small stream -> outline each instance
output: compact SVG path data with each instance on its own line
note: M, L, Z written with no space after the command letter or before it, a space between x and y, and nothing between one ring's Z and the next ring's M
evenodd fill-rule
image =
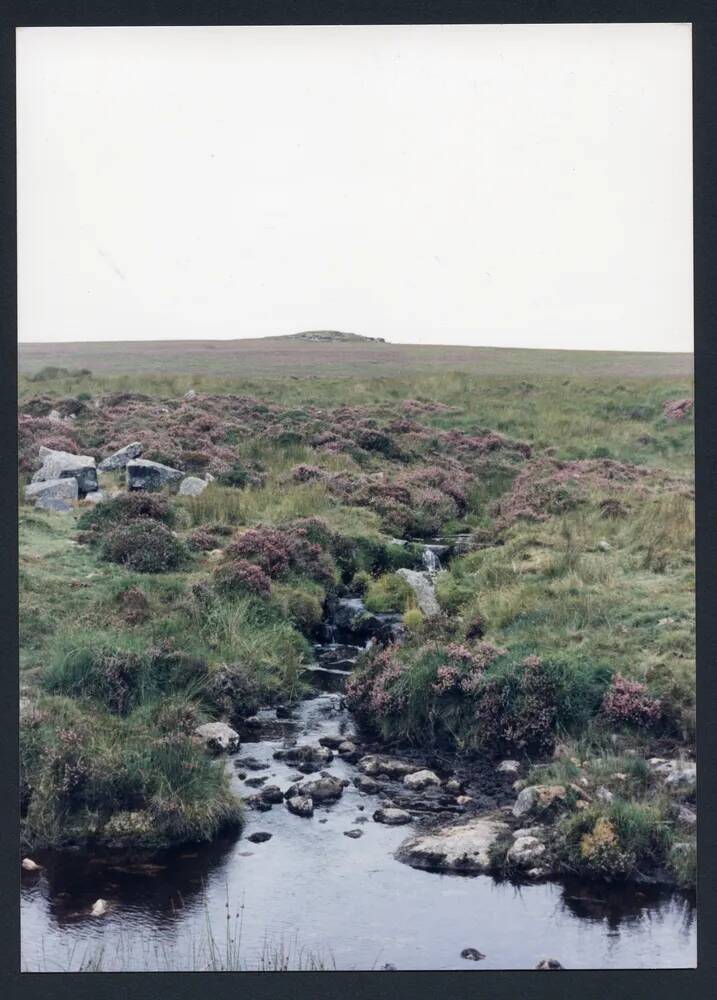
M311 819L297 817L281 803L264 812L247 808L243 835L219 838L211 844L173 849L149 860L102 852L75 851L32 855L45 867L41 873L22 873L22 963L25 970L71 971L102 950L102 970L196 969L209 922L222 950L228 919L234 941L240 937L241 961L248 968L258 968L270 950L280 947L293 967L304 967L309 952L336 969L530 969L544 956L557 957L566 968L651 968L692 967L697 959L695 909L683 896L657 889L621 889L570 882L516 885L486 876L452 876L416 870L393 859L399 843L414 830L413 823L395 828L372 821L380 800L355 788L356 766L335 755L326 772L349 783L335 804L317 807ZM245 798L272 784L284 790L298 777L297 766L273 756L293 743L315 745L322 736L353 735L356 727L341 698L345 680L362 647L398 627L398 615L375 615L368 634L350 624L364 611L360 598L345 598L335 604L311 674L318 691L286 718L264 709L243 729L241 750L226 762L235 788ZM107 899L110 910L100 919L89 914L96 899ZM440 570L439 552L424 558L427 577ZM464 948L476 948L486 956L478 964L460 957ZM248 839L256 832L272 835L258 844Z

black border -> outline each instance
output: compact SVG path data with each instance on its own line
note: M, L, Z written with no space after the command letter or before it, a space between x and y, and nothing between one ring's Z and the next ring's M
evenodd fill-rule
M717 995L716 832L717 682L712 653L717 647L717 503L713 486L717 465L717 442L712 430L717 426L717 302L717 215L710 166L717 158L717 4L712 0L456 0L449 2L395 0L322 3L317 0L253 0L243 3L226 0L59 0L9 0L0 11L0 366L0 550L3 554L0 594L0 639L4 655L0 672L0 780L4 803L0 842L0 968L6 996L104 1000L125 993L129 998L162 997L185 1000L205 990L214 1000L295 997L307 1000L377 998L428 1000L443 992L453 1000L466 998L559 997L601 1000L606 995L686 1000ZM564 971L558 978L517 971L396 972L266 973L19 973L18 769L17 665L16 318L15 30L16 26L115 25L490 23L559 23L564 22L688 22L693 24L695 365L696 416L698 739L700 770L698 836L698 970Z

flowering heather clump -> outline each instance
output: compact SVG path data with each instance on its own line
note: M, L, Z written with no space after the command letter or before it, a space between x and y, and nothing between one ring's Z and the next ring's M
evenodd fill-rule
M46 418L20 415L18 425L18 437L19 467L22 472L29 472L35 470L41 464L38 455L40 445L56 450L78 453L79 449L78 436L74 429Z
M474 454L483 455L500 450L513 451L526 458L530 457L532 450L528 443L509 439L490 431L486 431L476 434L469 434L455 429L441 433L442 439L451 449L461 453L465 452Z
M349 679L346 692L347 703L352 710L369 718L374 722L380 721L380 717L400 711L405 705L405 694L395 689L395 682L403 675L407 668L396 656L396 646L389 646L379 650L372 651L365 660L360 671Z
M327 583L333 582L333 571L330 562L321 545L311 540L309 536L315 519L307 519L305 524L299 520L286 529L258 526L243 533L228 548L226 554L228 559L242 559L257 564L270 579L280 579L292 570Z
M432 487L454 500L456 513L461 514L465 513L467 506L466 488L468 480L466 474L459 468L444 469L436 466L426 466L405 474L400 479L411 488L415 486L425 486Z
M213 532L203 527L200 527L191 532L187 539L187 544L190 549L194 551L209 551L217 548L217 538Z
M444 694L455 690L459 687L462 676L460 669L456 666L443 665L438 667L436 674L436 680L432 685L433 690L439 694Z
M506 653L506 650L495 646L487 641L472 648L463 644L451 643L445 649L445 653L451 662L449 665L440 666L437 671L437 680L433 685L433 690L440 694L458 690L464 694L473 694L481 688L484 671L500 656Z
M242 593L249 593L264 598L270 597L271 592L271 583L270 579L259 566L245 560L239 559L227 562L216 569L214 575L215 586L220 591L227 594Z
M270 579L282 577L289 569L290 561L289 541L284 533L278 529L260 526L246 531L227 548L226 555L229 560L240 559L252 562L259 566Z
M611 686L606 693L602 705L602 712L608 720L614 723L641 726L653 725L660 719L662 712L662 706L660 700L650 695L646 686L639 682L628 680L618 673L614 678Z
M664 402L663 407L664 416L669 420L683 420L692 412L693 406L693 400L688 398L677 400L668 400Z

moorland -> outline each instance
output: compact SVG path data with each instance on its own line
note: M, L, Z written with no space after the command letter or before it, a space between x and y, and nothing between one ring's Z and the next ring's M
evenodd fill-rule
M419 816L429 830L480 819L486 808L475 788L489 771L503 775L490 804L507 819L490 844L490 870L524 878L568 874L603 880L650 879L695 886L694 516L691 356L422 347L371 342L275 338L269 341L21 346L19 428L22 836L24 852L75 845L158 847L213 838L258 804L239 800L221 763L196 736L198 726L218 720L238 730L267 706L289 713L312 692L312 669L339 607L354 609L340 623L357 653L348 664L344 697L362 740L345 754L360 765L368 753L419 761L439 782L443 811L426 807ZM103 460L136 441L143 459L182 473L156 490L129 489L125 465L98 474L100 501L89 492L50 510L26 499L25 488L42 463L40 448ZM194 494L177 491L185 477L202 482Z

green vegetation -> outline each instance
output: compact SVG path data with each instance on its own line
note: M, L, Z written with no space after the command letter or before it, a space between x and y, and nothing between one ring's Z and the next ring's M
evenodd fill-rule
M686 358L519 352L448 353L452 369L436 364L435 349L406 349L363 341L321 344L292 340L262 346L187 347L182 370L167 368L164 346L137 345L152 362L142 377L116 352L86 357L91 372L80 372L70 344L50 359L37 350L28 371L57 370L21 377L20 472L27 482L41 444L103 457L130 440L142 440L145 456L215 479L197 496L121 494L70 515L20 507L21 685L29 706L23 714L23 827L26 843L64 843L77 838L163 842L209 836L239 815L222 769L190 739L196 722L220 718L238 722L266 703L293 701L307 692L303 678L329 598L362 595L368 612L402 615L404 641L374 648L358 664L347 695L365 726L381 737L462 753L509 754L533 759L533 781L606 784L614 798L568 814L561 828L560 862L571 871L616 878L641 865L670 869L683 885L690 885L693 834L675 820L674 799L661 798L644 758L670 751L691 751L694 735L694 584L693 431L691 418L670 419L663 404L692 395ZM420 538L464 538L435 580L440 615L425 616L398 568L422 569ZM578 761L549 759L561 741ZM121 487L121 473L102 482L110 490ZM378 378L373 365L379 353L387 363ZM47 420L53 407L68 419Z

